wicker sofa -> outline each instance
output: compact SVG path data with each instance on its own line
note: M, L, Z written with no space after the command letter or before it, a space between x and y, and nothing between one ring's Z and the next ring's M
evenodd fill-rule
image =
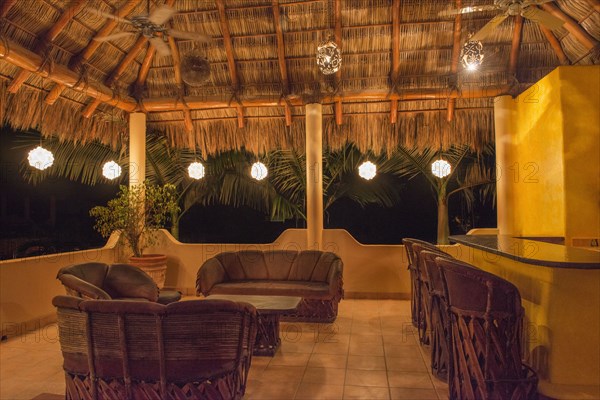
M257 329L257 316L255 308L249 304L215 300L194 300L164 305L150 302L109 300L86 300L70 296L57 296L52 300L58 314L59 339L64 361L67 400L86 399L126 399L149 400L159 399L216 400L241 399L244 395Z
M282 320L312 322L332 322L337 318L338 304L343 297L343 262L335 253L318 251L299 251L276 250L272 251L251 251L223 252L205 261L198 271L196 285L197 294L231 294L297 296L303 298L296 311L282 315Z

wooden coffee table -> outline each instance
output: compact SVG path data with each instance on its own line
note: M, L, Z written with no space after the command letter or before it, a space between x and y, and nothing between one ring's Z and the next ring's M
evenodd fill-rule
M258 356L274 356L281 343L279 332L279 323L281 314L285 312L292 311L296 309L301 300L301 297L283 296L240 295L217 295L206 296L210 300L228 300L238 302L245 302L254 306L258 313L258 326L253 355Z

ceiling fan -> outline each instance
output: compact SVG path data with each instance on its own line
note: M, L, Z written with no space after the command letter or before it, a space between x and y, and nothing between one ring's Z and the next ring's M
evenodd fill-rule
M499 10L501 13L492 18L486 25L472 36L468 40L475 41L480 41L488 35L508 17L519 15L534 22L538 23L552 30L560 28L564 24L563 20L550 14L536 7L538 5L554 1L552 0L494 0L494 4L489 5L473 6L442 11L437 15L444 16L449 16L474 12L491 11Z
M206 35L194 32L181 31L164 26L173 16L177 11L173 8L167 5L163 5L144 15L137 15L127 19L99 10L91 8L87 8L88 11L100 16L113 19L124 24L131 26L134 30L118 32L110 35L94 38L94 40L101 41L108 41L142 33L155 48L157 52L160 56L167 56L171 54L170 49L167 43L169 35L174 38L208 42L211 38Z

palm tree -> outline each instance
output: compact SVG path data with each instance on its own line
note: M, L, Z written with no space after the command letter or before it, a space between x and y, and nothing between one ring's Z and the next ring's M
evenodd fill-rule
M236 207L246 206L269 215L271 221L282 221L290 219L305 220L305 198L306 192L305 155L293 150L276 150L267 154L263 160L268 166L270 171L268 179L257 181L250 176L249 171L257 156L245 150L233 150L209 156L205 160L206 176L200 181L189 178L186 167L197 158L192 150L170 148L164 136L152 132L147 135L146 154L146 178L151 185L173 184L177 187L180 212L172 216L171 232L175 238L179 238L179 222L193 205L225 204ZM348 144L339 151L324 151L324 211L342 197L347 197L362 205L375 204L390 207L400 201L399 184L390 182L393 164L381 157L372 157L380 166L380 177L368 183L356 176L358 165L368 157L360 153L354 145ZM55 138L46 138L43 144L55 154L55 165L44 171L33 170L24 163L21 169L24 176L29 182L36 183L49 176L63 177L86 184L94 185L104 180L101 174L102 165L109 160L118 160L124 171L117 180L122 183L128 175L129 162L126 142L117 143L118 152L98 142L79 143L62 142ZM31 146L37 143L39 136L25 135L21 140L23 146Z
M494 169L487 166L485 159L491 157L494 153L493 145L486 145L481 153L473 152L468 145L452 146L446 151L441 153L431 149L426 149L421 152L415 149L409 149L399 146L396 153L391 159L394 164L392 168L396 175L412 178L420 174L426 178L434 192L438 206L437 217L437 244L449 244L449 233L448 202L450 197L458 193L463 194L468 208L472 208L477 190L485 198L493 198L495 194L495 176ZM452 168L450 174L442 178L438 178L431 173L431 163L440 156L451 164Z

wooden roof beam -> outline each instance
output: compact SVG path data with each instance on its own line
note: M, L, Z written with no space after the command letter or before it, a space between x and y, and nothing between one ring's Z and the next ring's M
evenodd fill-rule
M289 85L289 81L285 56L285 48L283 32L281 26L280 19L281 21L279 0L272 0L272 7L274 18L274 25L276 33L276 41L278 61L281 79L284 90L284 95L286 95L290 92ZM286 126L290 126L292 122L292 118L291 111L288 104L284 103Z
M237 92L239 88L239 80L236 67L232 44L225 7L224 0L216 0L216 4L218 9L220 20L220 25L223 37L228 64L230 76L234 90ZM238 117L238 128L244 128L243 109L242 105L236 106Z
M73 70L78 70L83 64L89 60L94 53L100 46L103 42L91 39L85 49L72 59L69 64L69 68ZM106 36L114 30L118 23L119 22L113 19L108 19L101 29L96 33L95 38ZM138 5L141 0L130 0L118 10L115 15L121 18L125 17ZM58 84L47 94L45 101L48 104L53 104L60 96L65 87L66 86Z
M342 28L341 5L341 0L334 0L335 39L336 43L339 47L341 52L342 46ZM336 123L338 126L343 124L343 110L342 103L341 99L336 102L334 107L335 117ZM341 82L342 70L341 68L335 73L334 80L337 92L339 91L342 84Z
M120 63L113 71L109 77L105 82L108 87L112 86L120 77L131 64L149 40L141 34L137 41ZM90 118L96 109L102 102L96 99L91 103L82 111L82 115L86 118Z
M149 45L143 61L138 72L138 75L135 84L138 88L144 86L156 51L155 47L150 43Z
M520 47L523 25L523 17L517 14L515 21L513 34L510 54L509 59L509 74L514 75L516 74L518 63L518 59Z
M79 13L86 3L86 0L78 0L71 3L71 6L63 12L59 18L45 34L37 38L37 42L34 47L34 53L43 53L62 31L77 13ZM31 72L23 69L21 69L16 75L7 89L11 93L16 93L22 85L30 76Z
M383 101L396 100L400 101L421 100L429 100L465 98L481 98L494 97L509 93L512 85L503 85L487 87L464 87L460 89L414 89L390 94L388 90L381 89L353 91L335 95L326 95L321 102L330 104L339 101L357 101L374 100ZM234 107L226 96L185 96L185 104L191 109L210 109ZM186 107L180 99L172 98L154 98L142 101L142 108L149 112L162 112L178 110L182 110ZM271 96L261 96L252 98L246 98L240 101L242 107L276 107L280 105L280 100ZM301 95L289 95L288 100L292 106L302 106L305 104Z
M399 77L400 61L400 19L401 5L400 0L394 0L392 4L392 72L391 76L392 84L396 84ZM390 107L390 123L394 125L397 121L398 113L398 100L392 100Z
M560 43L552 31L539 23L539 26L542 32L546 37L558 58L561 65L570 65L570 60L569 60Z
M178 85L182 88L184 87L184 83L181 76L181 63L179 51L176 43L173 37L169 36L168 40L173 60L175 75L175 79ZM191 115L189 108L184 108L183 111L185 128L187 133L193 133L193 123Z
M574 20L555 5L550 3L546 3L541 5L544 10L557 17L565 21L564 27L583 45L589 50L594 49L598 45L598 41L597 41L590 35Z
M40 69L44 62L41 56L8 39L0 41L0 58L11 64L49 79L56 83L85 94L108 104L129 112L136 110L137 104L135 100L127 96L119 99L110 88L98 82L90 81L85 85L80 85L79 74L69 69L66 65L54 64L51 72L44 69Z
M458 68L460 59L461 46L462 14L457 14L454 21L453 40L452 56L451 67L451 72L455 77L458 72ZM448 99L447 112L447 116L446 118L448 122L452 121L454 117L454 113L456 105L456 98ZM462 0L455 0L455 8L459 9L462 8Z

